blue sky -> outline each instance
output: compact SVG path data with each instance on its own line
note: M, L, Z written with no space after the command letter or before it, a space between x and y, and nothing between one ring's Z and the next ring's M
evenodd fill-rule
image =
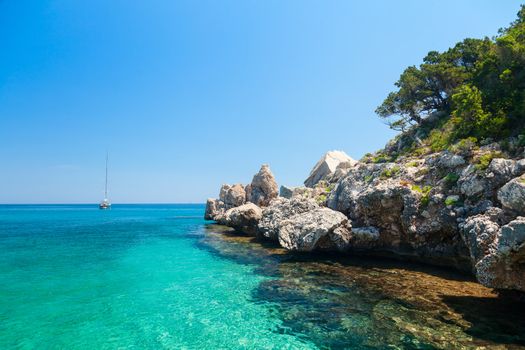
M300 185L316 161L327 150L342 149L355 158L380 148L394 135L374 114L374 109L393 88L393 84L406 66L419 63L429 50L444 50L465 37L491 36L514 19L519 6L517 1L470 0L342 1L227 1L132 1L2 0L0 8L0 203L67 203L98 202L103 194L105 149L110 151L110 197L113 202L204 202L207 197L216 196L221 183L248 182L262 163L269 163L280 184Z

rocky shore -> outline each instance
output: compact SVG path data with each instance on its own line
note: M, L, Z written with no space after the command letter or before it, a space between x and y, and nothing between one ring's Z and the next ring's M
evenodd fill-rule
M275 241L287 250L300 252L331 251L352 255L390 256L471 271L482 285L501 290L525 291L525 158L505 156L496 142L465 153L444 151L418 157L413 155L398 158L393 162L379 162L370 155L358 162L339 150L328 152L318 161L305 181L305 186L292 188L278 185L268 165L263 165L250 184L222 185L218 199L207 199L205 218L263 240ZM394 142L385 148L396 147Z

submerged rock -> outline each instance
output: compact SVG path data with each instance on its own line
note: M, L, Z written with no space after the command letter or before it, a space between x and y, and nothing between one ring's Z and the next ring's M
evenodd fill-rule
M351 226L346 216L339 212L326 208L320 208L295 215L281 222L278 237L280 245L289 250L306 252L316 250L336 250L343 251L347 249L350 239L350 232Z
M314 187L319 181L323 180L327 177L335 172L340 163L345 163L349 166L352 166L357 162L345 153L341 151L329 151L317 162L307 179L304 182L305 186L310 187Z

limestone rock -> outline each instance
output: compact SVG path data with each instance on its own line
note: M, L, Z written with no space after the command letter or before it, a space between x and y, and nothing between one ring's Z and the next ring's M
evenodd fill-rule
M238 231L251 235L255 236L257 232L257 225L259 221L262 217L262 211L259 207L252 203L248 203L246 204L232 208L226 211L223 217L218 220L219 223L225 225L232 227Z
M507 178L507 182L511 178L517 175L517 173L521 168L515 160L499 158L494 158L490 163L488 169L487 168L488 173L491 173L495 175Z
M460 225L463 239L469 250L474 265L486 255L488 255L490 246L494 241L496 237L499 233L500 227L489 215L483 214L470 217L466 220L464 224Z
M215 199L209 198L206 203L205 216L205 220L215 220L216 217L225 212L225 206L223 202L219 200Z
M478 196L482 194L488 187L487 181L481 175L477 173L475 168L473 165L469 165L468 167L464 169L458 181L461 193L470 198Z
M318 204L313 200L300 197L296 197L289 199L281 198L273 199L269 206L263 209L263 214L258 226L259 235L267 239L273 240L277 240L279 230L283 221L295 215L319 208Z
M353 166L357 162L345 153L341 151L329 151L318 161L310 173L310 174L303 184L308 187L313 187L320 181L331 175L335 172L337 168L340 163L345 163L345 167L349 167Z
M251 184L246 187L246 200L255 204L261 207L267 206L271 200L277 197L279 192L277 184L275 178L270 169L268 165L264 164L259 171L253 178Z
M447 151L441 152L437 160L437 165L444 168L453 168L457 167L466 163L465 159L462 157L458 155L453 154Z
M225 205L228 208L239 206L244 204L246 200L246 194L244 186L242 184L238 184L232 185L224 184L221 188L219 198Z
M217 221L222 218L222 217L228 209L244 204L246 199L246 194L243 185L239 184L231 185L225 184L222 185L220 190L219 199L215 199L209 198L206 203L205 216L205 220L215 220Z
M499 234L494 243L489 249L489 253L480 260L476 265L476 274L479 281L486 286L499 289L511 289L525 291L525 217L519 217L502 227Z
M343 251L347 249L350 241L350 225L345 215L339 212L326 208L320 208L295 215L283 221L278 234L279 243L286 249L294 251L302 251L306 252L316 250L336 250Z
M516 211L517 213L524 214L525 212L525 177L521 176L523 177L516 178L512 180L506 184L499 190L497 195L498 199L504 207Z
M281 185L279 192L279 196L285 198L289 199L292 198L294 189L293 187L289 187L287 186Z
M352 227L351 234L351 242L350 244L352 248L363 250L361 249L369 249L376 246L378 244L380 237L380 232L378 228L371 226L366 227Z

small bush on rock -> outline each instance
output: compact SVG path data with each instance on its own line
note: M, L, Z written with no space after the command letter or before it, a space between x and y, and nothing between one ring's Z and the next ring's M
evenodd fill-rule
M390 178L398 174L401 170L400 166L397 165L393 167L392 168L383 170L383 171L381 174L381 178L383 179Z
M454 173L448 173L443 179L446 184L450 186L454 186L457 182L460 176Z
M482 171L486 170L492 160L492 159L497 158L502 156L501 152L490 152L484 154L480 156L476 165L475 166L477 170Z
M424 186L423 188L417 185L413 185L411 189L422 194L421 201L421 205L424 207L428 206L430 199L430 193L432 189L432 187L430 186Z

